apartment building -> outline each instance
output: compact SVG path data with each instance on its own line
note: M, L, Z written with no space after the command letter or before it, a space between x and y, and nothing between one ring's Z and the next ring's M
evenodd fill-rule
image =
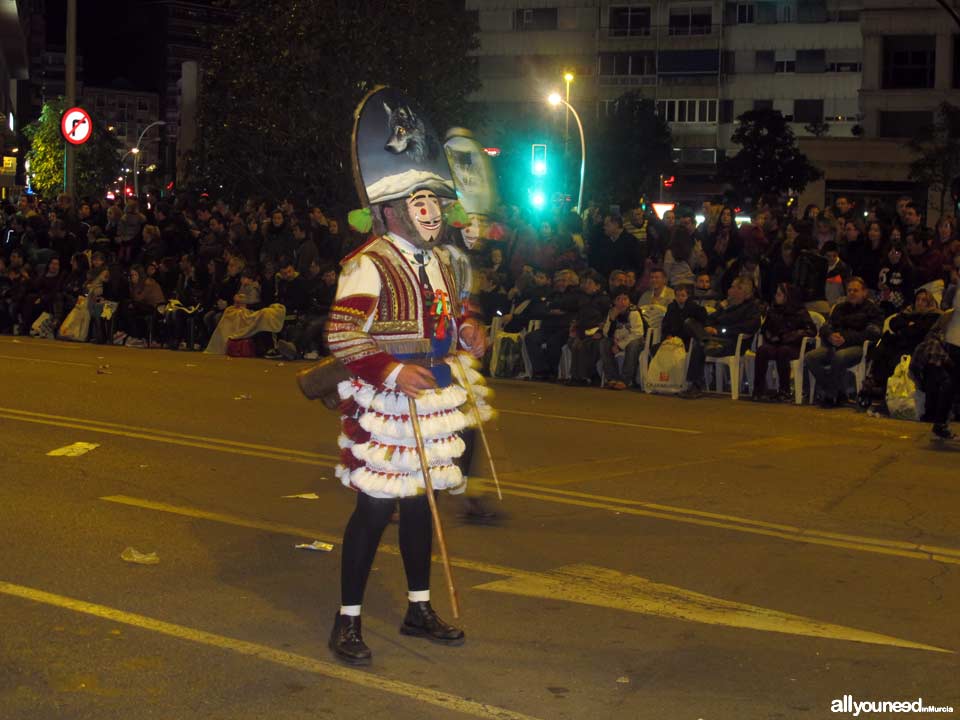
M106 127L111 128L125 152L135 147L141 134L148 125L159 119L159 93L139 91L117 87L102 87L83 86L80 104L87 109L95 119ZM160 156L159 151L161 127L159 126L144 137L137 165L143 170L159 163Z
M0 110L3 114L3 120L0 124L0 142L2 146L0 173L0 197L8 199L10 190L25 180L19 152L22 136L20 131L29 113L29 85L28 81L29 61L25 32L26 18L24 11L16 1L0 3Z
M811 186L803 199L822 204L839 192L876 197L914 189L907 179L907 158L901 140L929 118L937 104L960 93L953 78L956 61L950 17L932 0L755 0L743 2L696 0L467 0L468 11L476 12L480 27L479 70L483 86L477 98L489 103L493 118L521 106L538 107L549 90L563 87L562 73L572 70L571 100L584 116L600 117L624 92L635 91L652 100L671 127L678 166L678 192L686 186L706 193L709 183L704 183L727 152L737 152L730 139L738 116L749 109L772 108L784 113L803 148L826 173L825 179Z

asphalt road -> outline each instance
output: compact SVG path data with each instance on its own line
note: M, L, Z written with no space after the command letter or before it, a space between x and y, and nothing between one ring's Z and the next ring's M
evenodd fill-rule
M733 720L853 717L831 711L832 701L916 701L960 709L960 497L959 448L930 443L926 425L869 418L852 411L761 405L712 396L698 401L518 382L495 382L500 417L489 429L503 485L505 522L493 528L460 522L456 498L440 500L468 637L463 648L441 647L397 634L406 598L395 527L387 530L364 603L364 631L375 658L371 669L348 669L332 659L325 645L338 600L339 539L354 497L333 478L337 418L299 397L292 379L300 364L1 337L0 356L0 716L3 720L257 718L626 718L642 720ZM434 565L433 599L438 611L451 620L441 567ZM120 559L125 548L158 553L159 564L145 566ZM77 442L98 445L77 456L48 455ZM316 539L335 543L332 553L293 548ZM318 499L284 497L315 492Z

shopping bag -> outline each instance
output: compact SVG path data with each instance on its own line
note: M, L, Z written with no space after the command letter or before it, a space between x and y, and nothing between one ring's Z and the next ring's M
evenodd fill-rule
M62 339L80 342L85 342L88 336L91 318L90 313L87 307L87 299L84 295L77 298L76 304L64 320L59 329L59 337Z
M53 338L54 334L52 316L49 312L42 312L33 323L30 330L30 335L34 337L49 338Z
M886 404L891 417L902 419L917 420L924 414L925 394L919 390L910 372L911 355L903 355L900 362L887 382L886 393Z
M644 389L648 392L660 394L675 394L681 392L685 385L686 357L687 353L681 338L673 337L664 341L651 361L644 378Z

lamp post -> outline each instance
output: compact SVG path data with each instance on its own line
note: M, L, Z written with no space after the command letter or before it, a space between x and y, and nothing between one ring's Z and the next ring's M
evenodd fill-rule
M562 98L559 93L554 92L547 99L552 106L559 106L562 102L573 115L577 123L580 135L581 147L580 182L579 188L577 208L578 214L581 210L584 184L585 164L586 153L584 133L582 124L578 114L573 106Z
M569 109L565 113L565 125L564 148L564 154L567 158L569 151L568 147L569 143ZM563 78L566 85L566 93L565 98L569 107L570 99L570 84L574 79L574 75L570 72L565 72Z
M143 138L147 131L148 131L155 126L166 125L165 121L155 121L145 127L138 138L136 145L131 151L134 155L134 165L133 169L134 175L134 193L136 198L139 199L138 163L138 158L140 151L140 146Z

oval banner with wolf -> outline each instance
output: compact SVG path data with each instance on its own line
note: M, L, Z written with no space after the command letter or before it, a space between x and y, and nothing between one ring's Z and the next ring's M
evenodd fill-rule
M456 199L456 194L443 146L433 129L416 107L396 90L386 87L378 87L370 92L356 109L352 150L353 170L358 191L365 206L405 197L415 188L428 188L441 198Z

